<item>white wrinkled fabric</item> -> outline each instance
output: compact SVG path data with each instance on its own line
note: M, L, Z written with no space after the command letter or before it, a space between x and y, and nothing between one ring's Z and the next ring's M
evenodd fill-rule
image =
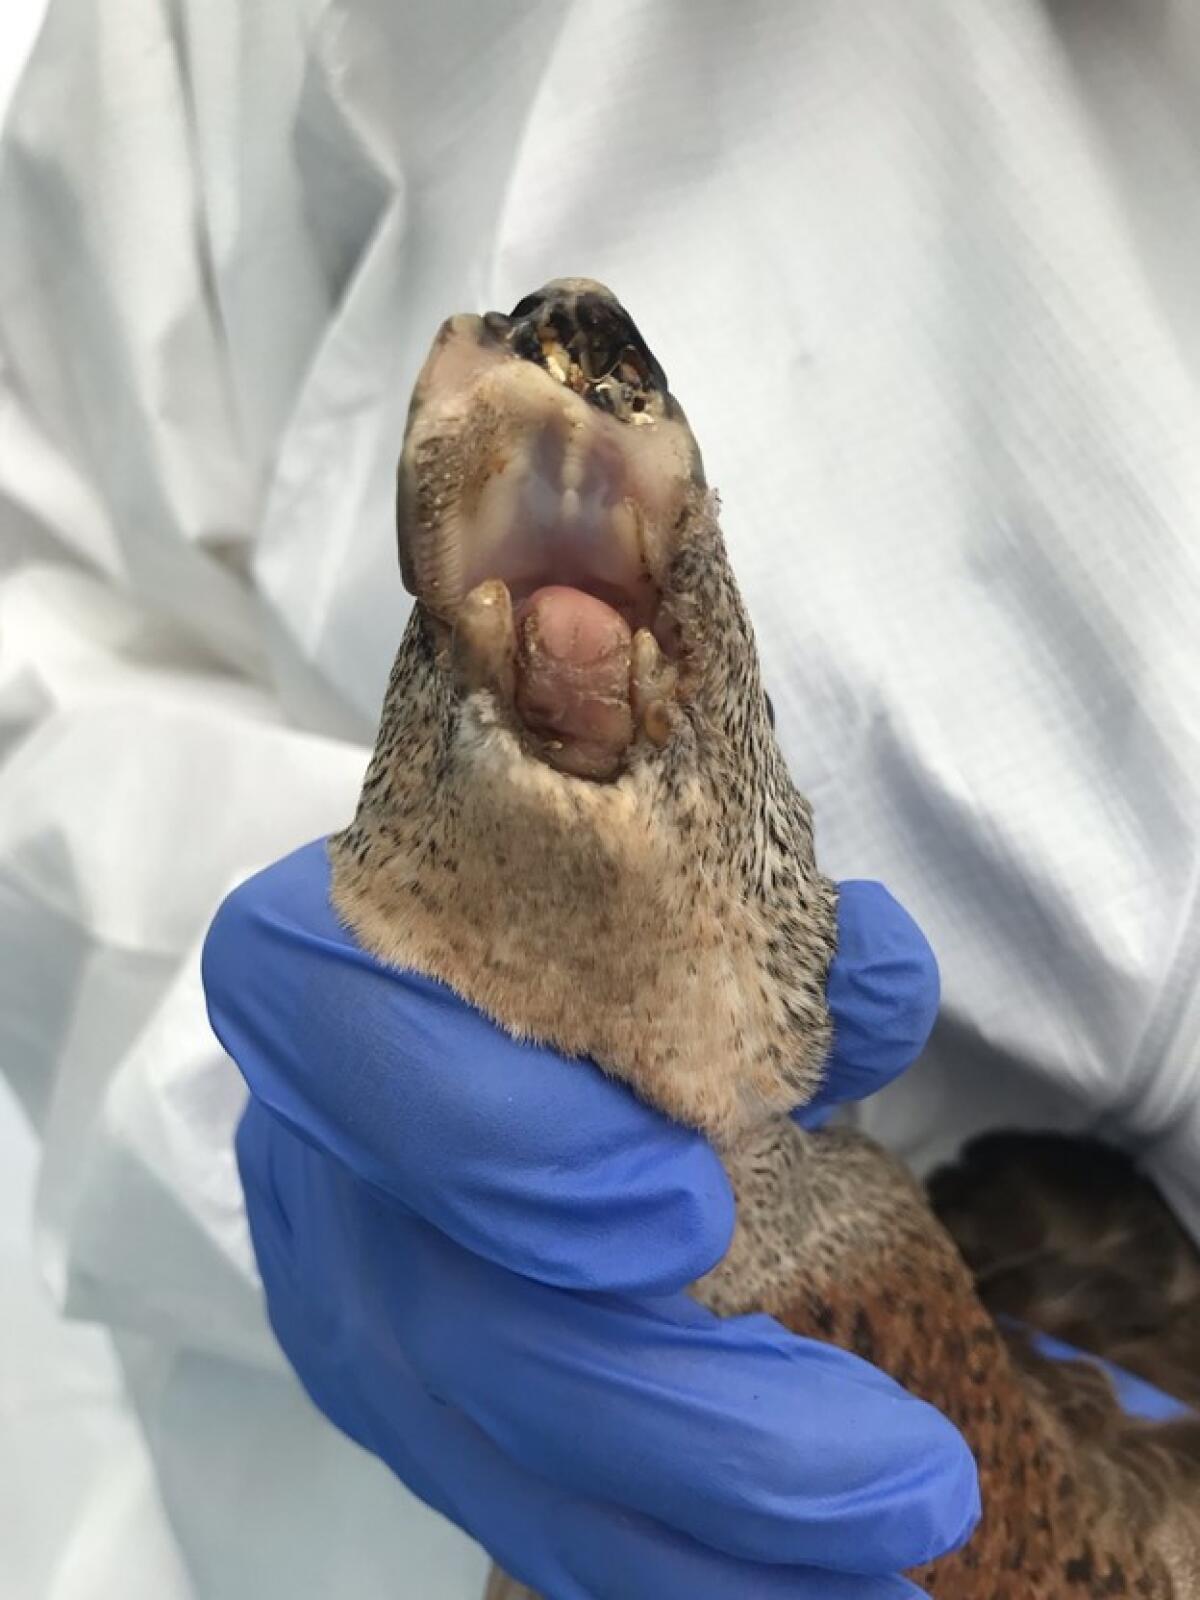
M410 384L436 325L449 311L510 304L548 276L584 272L614 284L661 357L702 441L794 772L815 801L826 868L886 880L927 929L943 965L944 1015L928 1059L863 1117L920 1164L998 1122L1099 1129L1136 1147L1189 1223L1200 1230L1200 296L1200 12L1187 0L932 0L920 7L680 0L397 4L392 0L54 0L13 106L0 161L0 1056L11 1094L0 1139L14 1199L0 1232L0 1597L4 1600L307 1600L476 1595L482 1559L313 1414L275 1353L261 1314L229 1144L242 1090L206 1030L196 959L207 918L234 880L348 817L407 602L395 568L390 487ZM92 1326L60 1320L32 1285L30 1250L59 1310Z

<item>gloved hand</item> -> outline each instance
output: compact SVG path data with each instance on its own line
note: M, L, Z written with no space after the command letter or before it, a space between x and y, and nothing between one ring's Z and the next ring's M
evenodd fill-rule
M237 1141L250 1224L274 1332L311 1397L333 1422L388 1464L413 1491L482 1542L511 1573L555 1600L741 1600L749 1594L807 1600L900 1600L917 1592L897 1574L962 1542L979 1516L974 1464L960 1435L938 1414L853 1355L791 1336L765 1315L719 1321L682 1291L721 1257L734 1221L731 1192L714 1152L699 1136L670 1123L594 1068L514 1041L435 982L389 970L360 950L331 914L324 844L307 846L239 888L218 912L205 947L204 976L213 1027L253 1091ZM836 1041L824 1102L866 1094L907 1065L923 1044L936 1008L937 970L919 930L878 884L841 886L840 952L829 982Z

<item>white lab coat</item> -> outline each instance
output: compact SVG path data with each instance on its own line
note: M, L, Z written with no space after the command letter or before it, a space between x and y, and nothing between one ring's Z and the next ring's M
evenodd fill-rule
M0 1063L9 1086L0 1266L0 1597L4 1600L386 1600L475 1596L483 1558L313 1414L273 1349L262 1317L229 1145L242 1091L205 1027L196 956L207 918L233 880L349 816L405 608L391 533L391 480L410 384L436 324L450 310L507 306L546 277L581 272L610 281L634 312L693 418L760 640L784 746L817 811L822 861L836 875L881 876L917 914L942 958L945 1018L926 1062L865 1112L866 1122L922 1163L987 1123L1098 1127L1138 1147L1186 1220L1200 1225L1200 248L1200 11L1191 0L925 0L925 4L677 0L444 0L435 7L381 0L54 0L6 130L0 186Z

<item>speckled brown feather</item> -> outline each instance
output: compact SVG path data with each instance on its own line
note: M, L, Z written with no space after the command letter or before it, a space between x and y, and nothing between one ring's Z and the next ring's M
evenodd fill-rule
M870 1141L848 1130L808 1137L783 1130L764 1135L757 1154L734 1166L747 1223L726 1260L704 1285L707 1298L725 1312L765 1309L798 1333L833 1342L873 1362L952 1419L966 1436L979 1466L985 1517L965 1549L911 1575L932 1593L967 1600L1050 1600L1123 1594L1184 1600L1200 1592L1200 1421L1153 1427L1123 1417L1107 1377L1090 1363L1052 1363L1035 1354L1024 1337L1002 1334L976 1294L971 1273L908 1173ZM803 1200L780 1206L780 1173L794 1174L785 1191ZM782 1250L774 1219L789 1211Z
M973 1272L982 1302L993 1315L1018 1320L1127 1369L1195 1408L1200 1408L1200 1251L1154 1187L1128 1156L1093 1139L1023 1133L994 1133L970 1142L956 1162L932 1174L928 1185L931 1204Z
M961 1600L1074 1600L1119 1594L1166 1600L1200 1598L1200 1451L1193 1425L1154 1428L1125 1421L1095 1369L1054 1368L998 1332L958 1251L910 1176L877 1146L849 1132L801 1133L784 1113L813 1094L830 1039L823 986L834 944L835 891L815 867L809 808L790 782L771 730L752 638L692 447L696 481L682 496L661 581L663 612L679 645L679 685L663 738L640 738L611 782L589 782L555 771L512 718L503 691L456 670L455 622L444 605L417 604L388 689L377 746L354 823L331 843L336 907L361 940L385 959L438 976L512 1032L597 1061L647 1100L707 1133L721 1150L738 1199L738 1222L729 1255L693 1292L720 1313L765 1309L797 1331L853 1349L941 1408L963 1430L979 1461L986 1515L967 1547L915 1575L931 1592ZM466 400L435 445L412 455L408 499L425 552L463 536L462 485L500 426L493 394L483 437ZM515 1600L529 1591L496 1573L488 1600ZM541 406L554 404L549 378L521 382ZM672 400L658 426L686 427ZM576 427L584 401L563 398Z

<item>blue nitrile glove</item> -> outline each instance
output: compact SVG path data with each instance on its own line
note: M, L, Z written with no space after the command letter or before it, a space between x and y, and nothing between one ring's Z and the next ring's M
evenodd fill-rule
M554 1600L742 1600L746 1595L811 1600L900 1600L917 1592L897 1574L962 1542L979 1514L974 1465L961 1436L938 1414L853 1355L790 1335L764 1315L719 1321L682 1291L720 1258L732 1230L733 1204L724 1172L706 1141L660 1116L591 1066L515 1042L437 983L387 969L360 950L330 912L328 858L317 842L250 880L225 901L208 936L203 967L212 1024L253 1091L237 1140L249 1218L274 1331L312 1399L340 1428L385 1460L411 1489L482 1542L509 1571ZM919 930L878 884L842 886L841 953L828 987L838 1018L827 1100L866 1093L903 1068L923 1043L937 1005L936 967Z

